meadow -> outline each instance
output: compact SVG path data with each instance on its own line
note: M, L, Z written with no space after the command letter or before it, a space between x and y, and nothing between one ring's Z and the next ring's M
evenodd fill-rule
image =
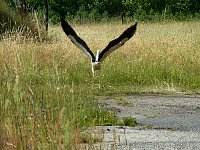
M97 125L114 125L118 123L112 112L99 109L98 101L99 97L125 94L144 93L200 93L200 38L199 21L190 21L186 22L170 22L148 23L138 23L138 28L133 38L128 41L125 45L111 54L102 64L101 73L96 81L92 77L90 60L76 47L71 42L65 35L60 26L52 26L50 33L50 40L46 42L34 42L34 39L24 39L18 31L14 34L6 33L0 43L0 149L78 149L78 145L81 141L81 137L80 132L90 126ZM83 38L95 54L97 49L102 50L113 39L118 37L130 24L109 23L105 24L72 24L77 33ZM100 83L100 88L96 85Z

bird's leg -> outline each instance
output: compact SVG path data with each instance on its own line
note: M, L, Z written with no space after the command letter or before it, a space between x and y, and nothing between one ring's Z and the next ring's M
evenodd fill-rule
M99 70L96 72L97 76L96 74L97 78L97 84L99 89L101 89L101 70Z
M100 70L97 70L93 72L93 80L92 87L95 88L94 86L98 86L98 90L99 89L101 88L100 79Z
M92 62L92 66L93 78L93 86L96 85L98 85L99 90L100 88L100 62Z

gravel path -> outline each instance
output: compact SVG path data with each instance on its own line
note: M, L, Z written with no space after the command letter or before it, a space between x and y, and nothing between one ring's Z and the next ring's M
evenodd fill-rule
M198 150L200 149L200 95L131 95L133 96L128 96L108 98L104 98L100 100L100 105L103 109L107 109L115 111L118 118L120 119L123 117L136 117L137 123L141 124L136 127L123 127L115 126L95 127L91 129L94 132L104 131L104 138L103 143L99 143L91 145L92 149L117 150L115 149L124 150L158 150L162 149L171 150L171 149ZM89 147L85 148L89 150Z
M120 101L128 103L128 107L120 105L116 101L115 99L103 99L101 100L102 108L106 109L110 109L116 111L117 113L117 117L120 118L129 116L136 117L138 123L146 125L153 125L153 127L158 128L172 128L177 130L186 131L200 131L200 96L198 95L192 95L194 96L188 95L181 96L165 95L137 95L133 96L130 96L122 97Z

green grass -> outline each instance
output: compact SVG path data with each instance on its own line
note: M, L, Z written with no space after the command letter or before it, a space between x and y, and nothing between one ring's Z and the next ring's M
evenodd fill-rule
M123 117L122 120L123 120L123 124L126 126L135 127L137 124L136 119L132 117Z
M147 92L162 93L175 92L199 93L200 89L200 32L199 28L200 22L161 22L163 23L145 24L139 24L138 29L135 36L116 52L115 52L102 63L102 69L101 74L98 78L100 79L101 88L93 84L90 62L87 57L83 55L81 51L73 45L69 39L65 36L60 27L54 27L52 35L57 35L48 43L33 43L31 39L25 42L20 37L10 38L8 37L0 41L0 140L0 145L5 149L57 149L61 148L70 149L80 140L81 136L76 136L76 132L80 132L89 126L98 125L114 125L118 123L114 116L113 112L100 110L97 102L98 96L102 96L116 94L125 94ZM103 49L109 41L118 36L128 25L111 25L102 24L100 25L74 25L77 32L88 44L93 49ZM94 82L98 83L98 79Z

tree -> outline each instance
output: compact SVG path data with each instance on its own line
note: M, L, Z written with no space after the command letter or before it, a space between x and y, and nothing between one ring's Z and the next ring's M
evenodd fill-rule
M48 0L45 0L45 4L46 14L46 19L45 23L46 29L46 39L48 35L48 27L49 17L49 13Z

